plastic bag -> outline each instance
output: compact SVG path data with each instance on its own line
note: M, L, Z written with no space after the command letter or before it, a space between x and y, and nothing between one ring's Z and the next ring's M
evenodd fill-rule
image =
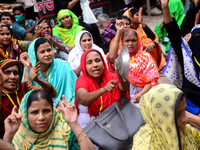
M83 19L85 23L90 24L97 23L98 21L94 15L90 7L89 6L89 1L87 0L81 0L80 5L81 3L81 8L83 12Z
M127 5L131 3L133 1L129 0L124 0L125 5Z

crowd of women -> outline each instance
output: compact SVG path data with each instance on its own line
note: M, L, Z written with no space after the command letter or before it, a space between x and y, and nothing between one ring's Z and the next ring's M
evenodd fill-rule
M117 18L111 22L107 29L100 35L93 36L87 29L79 24L79 19L73 12L68 9L62 9L58 12L57 17L58 24L53 29L47 20L42 20L38 21L35 26L35 32L32 41L24 41L13 38L12 30L7 24L0 23L0 57L1 61L0 68L0 137L0 142L4 149L67 149L71 150L76 149L100 149L101 145L94 145L83 130L89 123L92 117L96 117L115 102L120 103L121 96L124 96L139 107L145 122L133 137L133 141L131 145L132 149L200 149L200 133L191 127L188 123L200 129L200 116L199 118L200 104L199 100L200 94L200 54L198 50L198 46L200 31L200 25L194 26L195 17L200 8L200 0L194 0L191 4L187 14L183 15L183 8L181 0L161 0L161 5L163 13L163 22L157 25L154 32L143 22L142 15L142 9L131 8L120 10ZM118 56L123 46L127 47L129 54L129 62L128 81L119 72ZM166 53L168 53L168 58L164 57L159 44L166 46ZM162 79L163 73L173 85L166 84ZM108 43L103 46L100 43L106 39ZM101 37L102 41L94 42ZM183 37L187 36L187 42ZM116 34L109 34L109 31Z

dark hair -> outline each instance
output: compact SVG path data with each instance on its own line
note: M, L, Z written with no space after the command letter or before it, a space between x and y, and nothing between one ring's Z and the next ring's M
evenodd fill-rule
M9 16L12 21L12 15L8 12L3 12L0 16L0 20L1 22L1 18L4 16Z
M34 45L35 49L35 54L37 53L38 47L42 44L46 43L47 41L52 47L52 43L47 39L43 37L39 38L38 38L35 43L35 47ZM38 55L36 55L36 56L37 56Z
M51 106L53 110L53 101L50 94L43 90L35 90L32 92L31 93L28 98L27 105L27 111L33 101L39 101L41 99L45 99Z
M138 12L140 11L136 8L132 8L130 11L133 17L137 12Z
M127 37L127 34L132 33L136 36L137 36L137 33L133 30L127 29L129 30L125 30L122 35L122 41L126 35Z
M12 37L13 34L12 29L7 25L4 24L0 26L0 28L6 27L10 32Z
M128 20L131 25L131 19L129 17L125 16L120 16L122 17L117 18L121 20L124 19Z
M14 11L18 10L22 13L25 13L25 9L21 6L17 6L13 8L13 14L14 12Z
M85 58L88 54L88 53L93 52L95 52L99 54L103 63L104 67L105 66L103 57L102 57L101 53L97 50L94 49L90 51L86 54ZM85 69L87 74L89 75L86 69L86 61L85 63Z

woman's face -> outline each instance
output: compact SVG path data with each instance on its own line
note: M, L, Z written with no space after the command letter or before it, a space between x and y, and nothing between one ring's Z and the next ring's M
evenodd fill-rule
M53 51L51 45L47 42L46 42L42 44L38 47L36 54L37 54L37 57L41 64L45 64L48 65L52 62L53 58Z
M19 70L17 65L13 65L15 66L12 66L8 68L3 71L3 88L8 91L13 91L17 89L19 82Z
M92 51L90 52L86 55L86 70L89 76L95 78L95 79L100 78L101 78L101 76L104 70L104 66L103 61L101 57L98 53L99 52Z
M65 15L60 19L62 20L60 20L62 24L64 27L64 28L69 29L71 29L72 25L72 17L69 15Z
M11 40L11 34L10 30L6 27L2 27L2 29L0 26L0 45L3 46L10 44Z
M37 101L33 101L29 107L27 111L28 111L28 119L30 127L33 131L40 134L46 132L51 124L53 116L53 110L50 104L47 100L43 99L41 99Z
M49 23L44 22L43 25L43 31L46 29L51 29L49 25L47 24Z
M122 19L123 23L124 29L131 28L131 24L130 24L129 20L125 19Z
M129 52L134 52L136 50L138 42L137 41L137 37L134 33L130 32L128 33L125 35L124 35L123 39L122 43L123 41L123 45L125 45L128 49Z
M187 116L186 115L186 111L185 110L187 105L186 104L186 98L184 97L179 101L177 109L177 119L179 131L182 132L185 128L186 124L188 120Z
M134 14L133 17L133 24L139 24L140 23L139 20L139 12L138 12Z
M83 51L85 51L92 48L92 40L90 35L86 33L86 34L83 35L80 41L80 44Z

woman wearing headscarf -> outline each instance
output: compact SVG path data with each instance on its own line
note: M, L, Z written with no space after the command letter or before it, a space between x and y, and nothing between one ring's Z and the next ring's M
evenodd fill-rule
M169 54L170 61L168 61L166 66L163 70L163 72L175 85L183 90L187 95L187 102L188 106L192 106L194 108L190 109L186 109L197 116L199 113L200 101L199 103L200 91L200 63L199 43L200 39L199 37L200 31L199 29L200 25L197 25L192 29L195 16L198 11L200 7L199 6L200 1L199 0L191 3L190 8L187 13L187 14L184 19L180 31L175 19L172 19L169 13L168 3L166 1L162 6L163 11L164 25L166 30L172 46L170 49ZM188 43L182 38L186 34L191 31L191 37Z
M12 35L12 31L9 26L8 26L4 24L0 24L0 32L1 36L0 41L0 60L7 59L14 59L19 60L19 57L22 52L27 51L28 48L31 42L32 41L26 41L18 40L14 38L13 40Z
M77 76L79 76L81 71L80 63L81 57L84 52L89 49L95 49L99 51L102 55L104 59L104 61L106 57L102 49L95 44L94 44L92 35L87 31L85 30L81 31L77 34L77 36L75 40L75 47L71 50L69 54L69 58L68 63L69 61L70 65L74 71L75 71Z
M67 61L68 59L68 54L70 51L68 46L56 36L52 34L52 28L49 22L45 20L41 20L37 22L34 36L33 35L33 40L34 40L39 37L44 37L50 40L53 45L54 51L54 56L55 58L59 58Z
M179 27L179 29L181 25L185 16L185 14L183 14L184 10L184 8L183 4L181 0L170 0L169 3L169 9L170 13L175 19ZM165 52L168 53L170 46L170 40L168 38L166 30L164 27L163 22L161 22L157 24L154 30L154 31L157 35L159 39L159 40L166 48Z
M117 26L116 24L117 32L115 38L111 47L110 48L108 55L108 59L107 59L109 71L113 72L115 71L114 64L114 59L116 59L121 49L119 49L119 43L122 43L122 46L126 46L129 52L129 61L130 59L128 77L131 84L130 85L130 96L132 101L133 99L133 102L138 103L142 95L147 92L150 88L156 85L159 78L158 72L158 68L155 62L155 61L149 53L142 50L142 42L140 37L138 33L133 29L124 29L119 23Z
M0 73L2 77L1 79L2 85L0 85L1 91L0 113L1 114L0 121L0 135L3 136L5 130L4 129L4 121L11 113L12 109L16 104L17 109L19 109L20 103L24 95L29 91L33 89L43 89L49 93L53 97L55 97L57 93L55 89L52 85L38 77L35 67L33 67L31 72L34 77L35 82L36 82L42 87L35 86L27 82L21 82L23 71L23 66L21 62L17 60L11 59L6 59L1 61L1 69ZM19 56L23 57L23 53Z
M188 124L186 124L188 120L185 109L186 107L186 97L184 93L179 89L173 86L166 84L159 84L153 88L141 98L140 105L140 110L144 119L146 124L140 128L138 132L134 135L133 140L134 144L132 150L142 150L140 149L152 150L156 149L163 150L176 149L176 150L180 149L189 150L198 150L200 147L200 133L194 129Z
M58 25L54 27L52 31L53 35L57 36L59 38L69 47L74 46L76 37L78 33L79 32L85 28L81 26L79 26L79 21L77 17L74 13L67 9L61 9L58 14L57 17Z
M27 93L24 97L20 106L19 110L19 114L15 112L17 110L13 108L12 114L8 118L5 123L6 123L6 133L4 136L4 140L11 142L16 149L24 149L22 150L29 149L36 150L40 149L53 150L57 149L70 150L77 150L81 149L94 150L94 146L82 129L77 121L77 111L75 106L67 102L65 96L63 96L64 104L59 99L60 107L59 111L62 112L63 117L66 122L62 122L59 114L57 110L53 106L53 100L49 94L42 90L35 90Z
M124 81L120 75L118 69L116 74L109 72L101 54L98 50L92 49L90 49L83 53L81 59L81 70L83 74L77 79L75 91L76 93L75 102L76 106L80 109L79 104L86 106L88 106L88 111L89 115L87 117L81 116L79 118L79 122L82 121L83 125L86 126L89 122L90 117L94 116L95 117L97 116L115 102L115 101L120 102L120 99L121 95L125 95L128 99L129 97L129 85L128 81Z
M53 98L54 102L54 106L58 106L58 99L61 99L62 95L66 95L67 100L73 104L74 102L75 90L74 92L77 77L74 72L71 68L69 63L60 59L55 59L51 42L47 39L42 37L33 41L30 46L28 50L29 59L30 59L32 66L35 66L38 62L40 66L39 74L40 72L39 77L45 80L54 86L57 92L57 96ZM33 82L32 75L31 77L27 77L26 79L34 85L38 85L39 86L34 80ZM29 78L32 80L28 80Z
M162 70L166 63L165 59L163 55L160 47L158 44L158 39L156 34L143 22L142 15L142 8L139 10L135 8L131 8L126 11L125 12L121 18L118 18L123 21L122 25L124 26L124 30L126 28L132 28L136 30L140 37L142 42L142 46L143 50L149 52L153 58L154 58L160 72L160 70ZM129 21L123 17L125 16L127 17L131 20L131 24L128 26L125 25L125 22ZM116 20L116 22L115 26L118 24L119 20ZM121 43L118 45L120 46L119 49L121 49ZM113 39L110 43L111 46L113 41Z

